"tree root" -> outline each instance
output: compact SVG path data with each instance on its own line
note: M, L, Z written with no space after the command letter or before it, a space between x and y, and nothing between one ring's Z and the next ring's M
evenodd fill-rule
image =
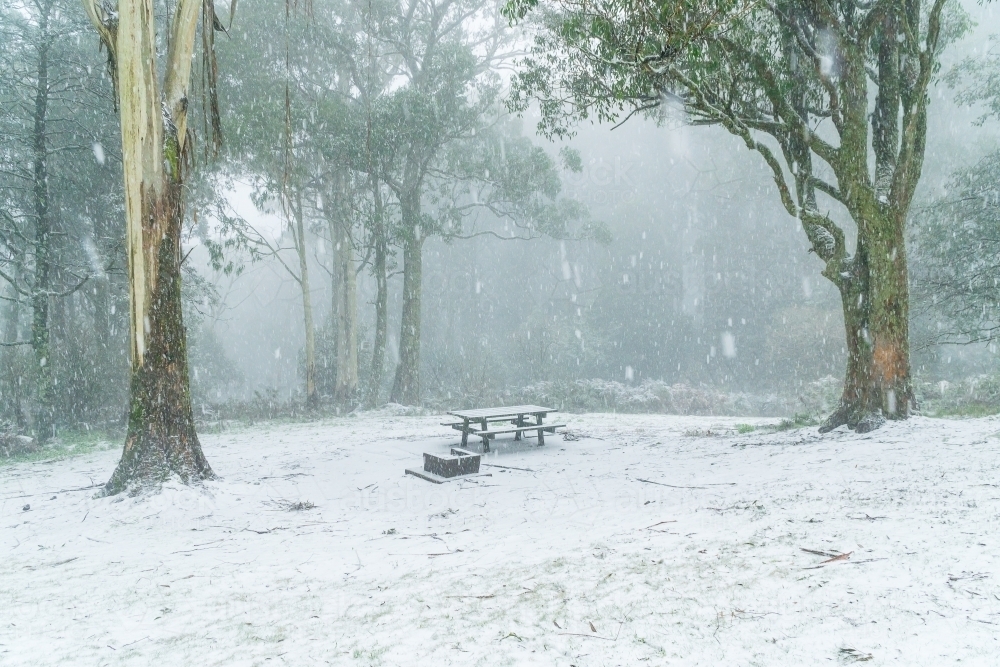
M170 478L174 478L185 484L214 479L215 475L206 461L196 434L183 438L179 436L157 437L146 433L141 435L129 434L123 454L114 472L97 497L110 497L124 492L131 496L159 487Z
M865 412L854 426L854 430L858 433L867 433L876 430L885 424L886 420L880 411Z
M844 424L848 424L850 420L850 409L842 403L836 410L823 421L819 428L819 433L824 434L833 430Z
M855 408L841 403L839 407L823 421L819 428L819 433L824 434L844 425L858 433L866 433L876 430L886 423L886 419L882 414L881 410L871 410Z

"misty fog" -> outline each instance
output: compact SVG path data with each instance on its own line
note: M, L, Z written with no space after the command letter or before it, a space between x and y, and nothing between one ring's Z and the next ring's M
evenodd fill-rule
M511 113L507 96L533 28L531 22L510 27L482 2L443 39L463 55L438 66L445 97L467 106L450 108L425 168L418 194L401 194L390 173L419 110L404 99L425 73L395 52L385 7L347 4L290 12L277 33L267 18L272 6L256 6L215 33L216 100L208 99L207 56L197 55L190 102L197 136L190 158L183 241L185 312L194 403L200 419L251 414L265 404L282 413L317 409L339 413L394 400L443 407L537 395L583 410L592 398L571 399L572 383L585 380L610 409L687 410L659 403L607 404L607 395L673 386L715 397L699 411L784 416L832 409L847 361L842 305L800 222L787 213L766 163L718 123L694 124L681 103L667 95L653 110L603 123L585 117L562 139L535 133L542 116L537 102ZM33 201L23 182L30 159L35 8L13 4L5 11L26 30L3 50L12 73L4 85L4 191L8 237L4 417L16 430L32 432L41 413L53 414L55 429L121 425L127 392L128 316L120 179L121 157L107 68L82 18L54 3L61 36L52 76L75 84L52 90L48 171L53 230L50 319L51 355L40 348L32 249ZM955 5L945 15L958 39L946 49L930 86L926 157L910 211L911 363L918 398L931 410L943 387L997 372L991 336L982 337L936 304L936 289L916 271L931 244L912 242L937 214L922 214L948 201L956 177L996 150L996 124L982 121L987 97L969 104L975 76L955 72L992 54L996 7L967 2L968 26ZM422 267L412 386L403 401L398 394L403 302L407 235L401 203L416 195ZM372 374L378 290L374 230L383 228L386 293L382 374ZM338 369L338 298L350 293L350 380ZM823 198L819 211L845 229L848 252L854 253L855 221L838 203ZM308 346L300 267L307 270L313 347ZM379 159L387 172L378 183L379 228L368 177ZM519 168L540 170L496 178L497 169L515 169L504 149L517 144ZM51 396L40 399L39 382L52 383ZM818 134L833 137L831 125L817 124ZM966 312L986 297L969 295ZM495 167L472 163L488 154ZM345 236L332 238L335 217Z

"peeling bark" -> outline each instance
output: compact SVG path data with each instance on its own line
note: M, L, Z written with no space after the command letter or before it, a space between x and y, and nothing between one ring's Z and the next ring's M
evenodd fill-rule
M162 232L162 241L149 250L157 254L157 273L154 277L153 288L147 295L148 308L144 317L144 354L138 363L132 362L128 427L122 459L104 489L106 496L163 482L175 474L185 483L214 477L213 473L203 453L196 433L191 403L186 338L181 309L181 263L180 242L183 213L180 182L173 182L159 200L148 201L144 226Z
M87 13L108 49L116 87L121 124L126 216L126 248L129 280L131 369L128 426L122 458L103 491L107 495L140 490L176 476L186 483L213 477L195 430L190 391L186 339L181 306L181 235L184 216L183 169L186 144L187 91L200 0L179 0L172 22L170 48L165 68L165 94L161 96L157 73L154 12L151 0L120 2L117 17L110 16L93 0L83 0Z

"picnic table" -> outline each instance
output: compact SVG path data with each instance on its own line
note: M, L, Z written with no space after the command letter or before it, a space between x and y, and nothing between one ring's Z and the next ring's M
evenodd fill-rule
M490 451L489 440L499 434L514 433L514 440L520 440L523 432L536 431L539 445L544 445L544 432L554 433L557 428L564 428L565 424L545 424L544 419L551 413L558 411L554 409L535 405L521 405L517 406L473 409L448 412L447 414L459 418L461 422L449 422L444 424L462 432L462 447L467 446L469 434L483 439L484 452ZM533 418L533 423L528 422Z

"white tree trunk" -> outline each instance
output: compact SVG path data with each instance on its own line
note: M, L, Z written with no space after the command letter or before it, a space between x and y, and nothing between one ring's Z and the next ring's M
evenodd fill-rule
M153 0L121 0L116 23L95 0L84 0L84 8L113 57L121 123L126 215L126 247L130 285L131 359L132 368L128 429L122 458L104 492L116 493L133 486L159 482L173 473L185 481L213 477L195 432L188 376L186 338L181 311L181 232L183 220L182 171L186 132L187 95L200 0L179 0L169 32L171 37L162 96L157 74L156 32Z
M295 227L293 231L299 263L299 283L301 290L303 304L305 335L305 360L306 402L308 407L313 408L318 406L318 395L316 383L316 356L315 333L309 277L307 248L301 200L299 197L296 205L293 209Z
M336 331L335 331L337 367L335 394L338 401L352 401L357 391L358 381L357 323L357 288L356 271L352 240L349 232L344 226L331 222L331 233L336 240L335 248L334 297Z

